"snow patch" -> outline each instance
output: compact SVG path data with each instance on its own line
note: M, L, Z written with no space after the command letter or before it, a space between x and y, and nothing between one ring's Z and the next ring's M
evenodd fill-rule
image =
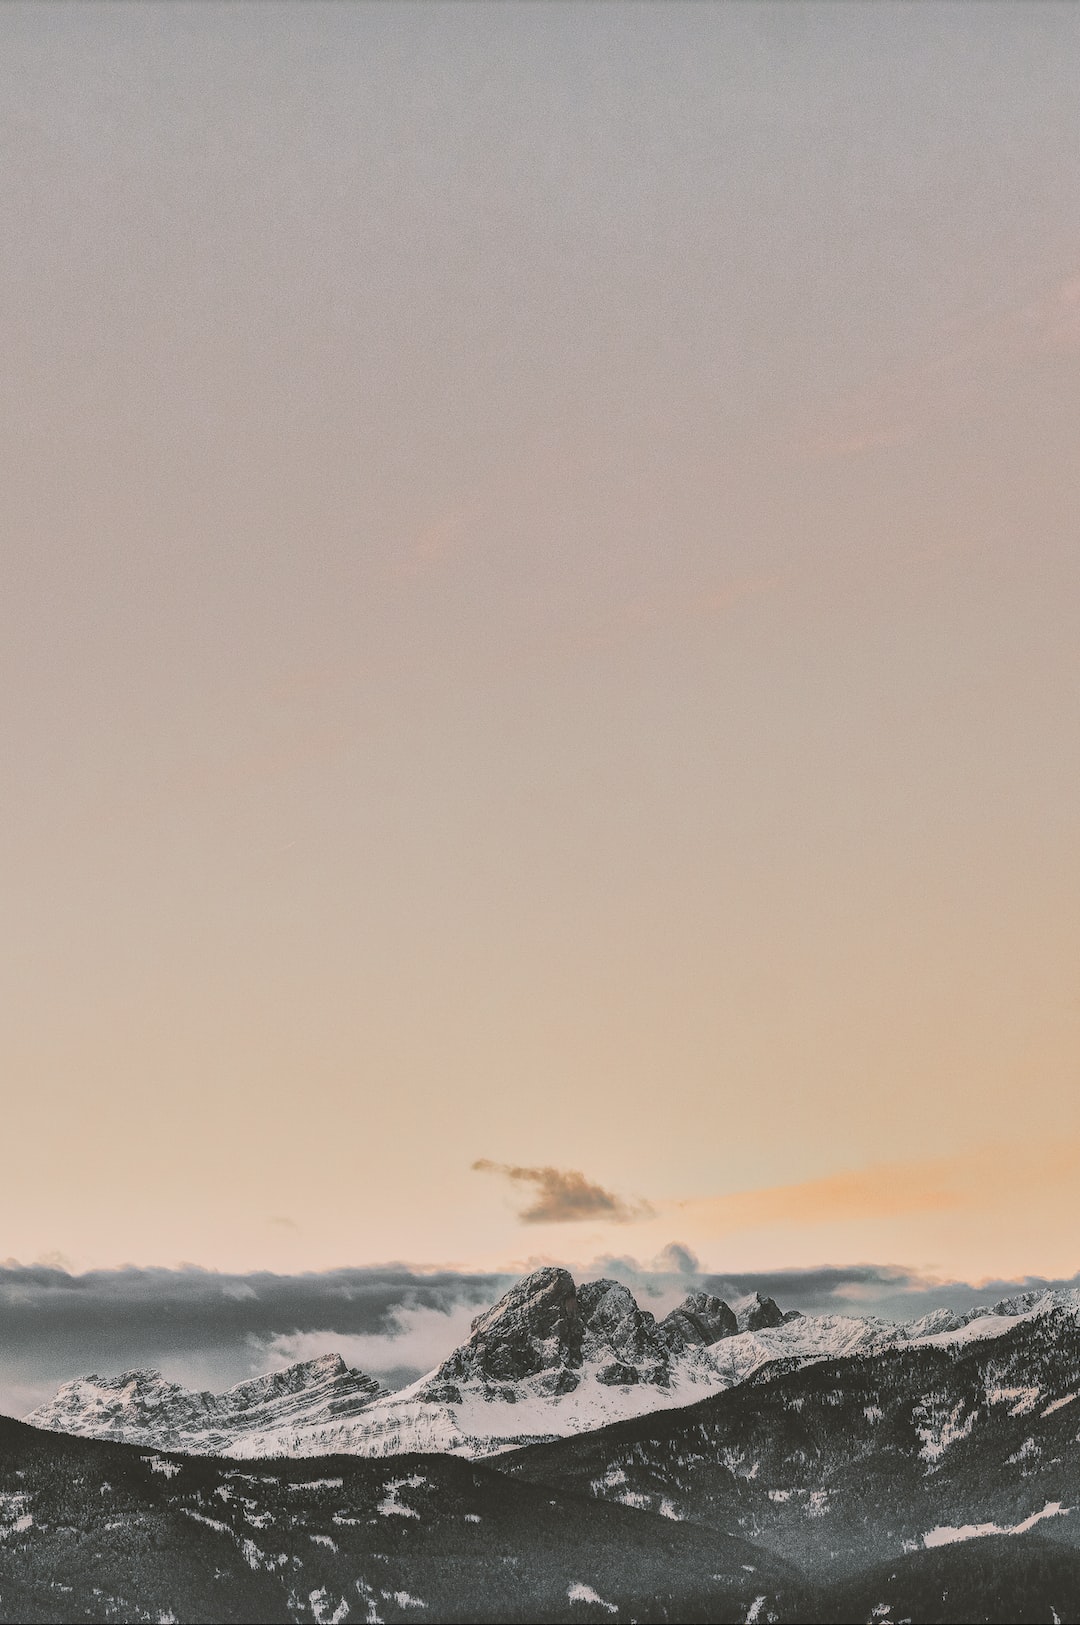
M308 1599L317 1625L338 1625L347 1618L350 1609L347 1602L343 1597L332 1613L329 1607L329 1595L325 1587L311 1592Z
M24 1492L0 1492L0 1540L13 1533L21 1532L32 1526L32 1516L25 1511L30 1497Z
M356 1589L367 1610L365 1621L365 1625L382 1625L381 1617L377 1611L374 1589L361 1578L357 1578L355 1582Z
M594 1589L586 1584L579 1582L574 1582L569 1587L567 1593L568 1600L572 1603L582 1603L595 1605L603 1608L610 1613L614 1614L618 1612L617 1605L609 1603L602 1599Z
M178 1509L185 1515L192 1519L221 1532L232 1535L232 1531L226 1523L186 1507Z
M1069 1509L1056 1502L1049 1502L1040 1510L1014 1526L1004 1527L992 1523L958 1526L938 1526L924 1534L922 1538L924 1547L931 1548L982 1537L997 1535L1015 1535L1025 1533L1043 1519L1059 1515L1067 1515Z
M378 1505L377 1510L383 1516L397 1515L406 1517L419 1518L420 1514L416 1510L400 1503L400 1491L406 1487L416 1488L428 1482L424 1477L415 1475L406 1478L391 1480L385 1484L386 1496Z
M1010 1416L1018 1416L1026 1414L1035 1409L1041 1396L1041 1390L1036 1387L1010 1387L996 1386L987 1389L987 1403L992 1406L999 1404L1010 1404Z
M1017 1450L1007 1458L1007 1464L1017 1464L1029 1458L1040 1454L1040 1448L1033 1437L1028 1437Z
M181 1472L181 1464L155 1456L144 1456L140 1459L149 1464L151 1471L165 1475L169 1480Z
M963 1419L964 1404L961 1400L945 1412L931 1400L916 1408L914 1416L923 1418L925 1425L916 1427L916 1432L923 1442L918 1455L927 1463L927 1471L931 1470L951 1445L967 1437L971 1432L979 1413L975 1408Z

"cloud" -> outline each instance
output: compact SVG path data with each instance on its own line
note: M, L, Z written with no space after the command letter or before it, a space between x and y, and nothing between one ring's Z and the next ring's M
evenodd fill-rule
M746 601L776 592L789 584L790 571L775 571L723 581L692 591L656 591L626 600L597 614L581 610L574 623L519 650L530 659L541 653L574 656L616 649L658 632L724 616Z
M425 1272L404 1266L345 1269L292 1275L220 1273L197 1268L130 1268L73 1274L54 1265L20 1265L12 1261L0 1265L0 1411L21 1415L51 1394L60 1382L95 1371L105 1374L138 1367L156 1368L185 1385L219 1389L283 1362L277 1351L301 1346L304 1338L326 1339L319 1352L366 1338L371 1355L385 1362L370 1373L389 1382L395 1372L412 1370L444 1336L444 1353L456 1345L459 1319L470 1318L496 1300L512 1279L500 1273Z
M1074 271L1023 300L1018 297L994 310L980 309L947 322L909 360L883 370L843 400L799 438L804 451L812 457L841 458L902 445L943 424L965 422L980 412L986 399L1006 388L1011 377L1048 357L1073 355L1080 346L1080 276Z
M631 1257L606 1255L594 1260L584 1275L610 1276L622 1282L659 1314L666 1312L693 1290L705 1290L730 1302L756 1291L776 1299L784 1309L796 1307L807 1313L896 1313L899 1318L911 1318L924 1311L918 1305L925 1295L928 1308L952 1301L958 1292L960 1307L975 1301L978 1288L966 1283L944 1283L932 1276L900 1266L865 1264L720 1273L703 1269L691 1249L673 1241L651 1262L641 1263Z
M661 1270L665 1270L692 1277L699 1273L699 1262L695 1254L688 1247L673 1241L665 1247L658 1256L655 1267Z
M711 1220L722 1231L752 1228L772 1223L819 1223L888 1217L948 1209L961 1205L962 1196L949 1179L945 1164L933 1162L927 1163L878 1165L798 1183L688 1201L679 1206Z
M1021 310L1016 324L1027 339L1029 348L1040 353L1068 353L1080 348L1080 275L1074 274L1065 278L1046 293Z
M515 1184L533 1188L533 1198L530 1205L520 1212L521 1222L532 1224L578 1222L598 1219L624 1223L654 1216L656 1210L648 1203L640 1200L631 1204L587 1179L579 1170L559 1170L553 1167L526 1167L497 1163L484 1158L472 1163L473 1170L500 1174Z
M1022 1202L1056 1188L1067 1189L1080 1173L1080 1141L1065 1137L1055 1143L1039 1142L1025 1146L986 1145L957 1156L906 1162L882 1163L802 1182L680 1202L675 1207L705 1233L714 1237L776 1224L823 1224L873 1220L956 1211L976 1212L1008 1202Z
M344 1335L325 1331L278 1334L258 1347L262 1369L268 1370L338 1352L348 1363L374 1376L391 1388L407 1385L440 1364L452 1350L467 1339L478 1310L474 1303L463 1302L444 1310L420 1305L403 1306L390 1313L385 1332Z
M960 1311L979 1305L988 1305L1023 1291L1076 1287L1080 1277L1060 1278L1033 1276L960 1280L900 1265L865 1263L722 1273L702 1269L682 1270L682 1255L694 1256L679 1243L672 1243L655 1259L646 1263L624 1256L604 1255L579 1272L581 1279L605 1276L619 1280L659 1317L668 1312L692 1290L704 1290L729 1302L755 1292L774 1298L782 1309L797 1308L808 1314L874 1315L898 1321L915 1319L941 1306Z
M1054 1279L1032 1276L971 1281L950 1279L900 1266L861 1264L843 1267L826 1266L729 1274L705 1274L700 1278L703 1288L725 1299L757 1291L774 1298L783 1309L795 1307L811 1314L875 1315L894 1320L912 1320L943 1306L960 1312L978 1305L990 1305L1021 1292L1076 1287L1080 1277Z
M697 595L693 601L693 609L699 615L713 616L723 614L743 600L772 593L784 587L791 578L791 571L773 571L719 585Z
M450 513L424 528L415 538L400 567L400 573L412 578L458 552L466 545L471 527L479 516L476 502L472 503Z

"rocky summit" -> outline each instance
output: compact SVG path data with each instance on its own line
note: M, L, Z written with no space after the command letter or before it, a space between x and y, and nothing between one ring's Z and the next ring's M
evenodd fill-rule
M650 1382L663 1386L671 1383L671 1353L682 1345L667 1336L652 1314L641 1309L627 1287L608 1278L589 1282L578 1289L568 1271L547 1266L526 1277L474 1323L470 1338L435 1372L423 1390L427 1397L460 1397L461 1384L483 1384L498 1393L526 1379L540 1378L534 1391L553 1395L572 1392L585 1368L594 1368L597 1380L612 1385Z
M724 1301L703 1291L689 1296L660 1323L660 1331L672 1349L681 1349L691 1346L707 1346L723 1337L735 1335L739 1329L735 1313Z
M536 1271L516 1285L501 1300L474 1321L469 1339L449 1357L430 1379L431 1391L452 1389L461 1383L511 1384L552 1371L564 1371L581 1363L582 1323L575 1282L565 1269L550 1267Z

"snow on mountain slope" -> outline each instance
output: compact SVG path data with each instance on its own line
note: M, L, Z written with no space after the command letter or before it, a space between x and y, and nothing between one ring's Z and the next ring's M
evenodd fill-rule
M385 1392L378 1383L361 1372L348 1368L341 1356L332 1354L240 1383L223 1394L194 1393L150 1370L130 1371L114 1377L87 1376L62 1385L53 1399L32 1414L33 1425L60 1431L207 1454L227 1454L244 1437L263 1437L292 1427L314 1426L357 1413Z
M620 1283L604 1279L577 1287L567 1271L548 1266L525 1278L475 1321L471 1335L441 1366L404 1390L388 1395L371 1379L332 1355L240 1384L223 1395L193 1394L151 1371L71 1381L26 1420L39 1427L198 1453L248 1458L346 1453L375 1457L419 1450L483 1457L526 1444L590 1431L608 1423L686 1405L734 1386L773 1361L779 1369L915 1343L964 1344L1054 1309L1080 1313L1080 1291L1028 1293L994 1306L960 1313L944 1310L902 1326L871 1317L784 1315L775 1303L756 1294L732 1306L696 1292L659 1324Z
M906 1334L905 1341L948 1346L997 1336L1020 1321L1029 1321L1058 1310L1075 1316L1080 1315L1080 1288L1031 1291L1003 1300L992 1306L979 1306L963 1313L940 1310L901 1328Z

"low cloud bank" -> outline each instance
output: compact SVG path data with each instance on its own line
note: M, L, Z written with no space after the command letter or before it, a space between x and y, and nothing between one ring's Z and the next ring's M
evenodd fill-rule
M1034 1276L1012 1279L998 1278L977 1283L946 1280L899 1266L867 1264L784 1269L724 1274L703 1270L690 1248L673 1242L649 1265L628 1257L609 1256L596 1260L588 1274L604 1273L624 1282L649 1308L667 1307L690 1290L705 1290L727 1300L755 1292L774 1298L783 1309L796 1308L811 1314L875 1315L895 1322L914 1319L941 1307L963 1310L1027 1291L1080 1286L1080 1275L1061 1280Z
M404 1383L437 1361L428 1357L444 1327L447 1351L459 1340L462 1326L505 1291L513 1277L493 1273L423 1272L402 1266L343 1269L292 1275L219 1273L202 1269L128 1268L71 1274L56 1266L0 1264L0 1412L22 1415L72 1376L150 1367L192 1387L219 1389L307 1354L292 1351L310 1347L318 1354L347 1344L369 1348L374 1358L365 1368L387 1383Z

